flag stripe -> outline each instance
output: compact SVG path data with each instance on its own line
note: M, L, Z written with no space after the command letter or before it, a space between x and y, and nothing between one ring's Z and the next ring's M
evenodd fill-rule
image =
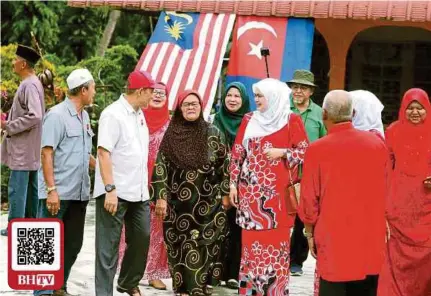
M169 80L169 78L173 72L174 70L173 65L174 67L175 62L177 59L179 52L180 47L173 44L170 44L170 49L168 53L169 58L165 66L164 65L164 69L171 69L171 71L164 71L163 74L162 78L160 80L164 83L166 84Z
M169 44L170 43L162 43L161 49L158 52L157 56L155 60L155 63L151 71L151 73L152 77L156 78L158 73L161 68L162 67L160 67L163 61L164 59L165 61L165 57Z
M223 57L224 57L228 42L229 42L230 34L225 34L222 39L222 42L218 43L219 47L218 51L218 55L215 60L217 64L214 64L216 67L215 71L212 71L213 75L212 81L210 81L206 90L208 92L210 92L205 95L208 99L207 105L205 106L204 113L205 118L207 118L211 111L215 96L218 84L218 81L221 74L221 70L223 62ZM228 15L228 20L226 24L226 29L223 26L224 32L231 32L233 28L235 20L235 15Z
M204 53L205 48L207 44L211 45L206 42L207 35L209 34L210 24L211 24L213 19L214 19L211 14L207 14L205 17L204 22L202 28L202 30L199 35L198 48L195 52L195 55L193 60L193 64L186 84L185 89L188 89L193 88L194 82L201 64L202 63L197 63L194 61L199 61L201 60Z

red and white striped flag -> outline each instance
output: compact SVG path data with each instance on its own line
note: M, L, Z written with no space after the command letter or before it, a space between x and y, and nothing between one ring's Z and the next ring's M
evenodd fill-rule
M209 115L214 99L221 70L223 59L235 19L235 14L211 14L162 12L160 16L156 27L135 69L148 71L156 81L165 83L169 89L169 110L175 109L178 95L185 90L193 89L198 91L204 102L204 113L205 119Z

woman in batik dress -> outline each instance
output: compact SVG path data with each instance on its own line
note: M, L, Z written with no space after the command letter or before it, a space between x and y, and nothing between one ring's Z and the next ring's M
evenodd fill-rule
M202 100L196 91L187 91L179 97L178 106L163 139L153 173L150 193L153 199L157 200L156 209L156 215L163 218L164 236L173 283L174 292L178 295L211 295L212 287L221 276L222 266L220 259L220 252L226 233L226 214L222 204L222 200L228 200L229 189L228 160L228 150L224 136L216 127L204 121Z
M295 214L293 210L287 193L287 189L291 179L295 178L298 165L302 163L305 151L308 146L308 141L303 123L299 116L290 111L290 90L285 83L275 79L267 78L253 85L257 110L246 115L242 121L233 147L230 168L230 195L231 201L237 208L237 223L242 229L242 251L239 281L239 295L276 296L289 295L289 268L290 230L293 225Z
M246 113L250 112L250 103L245 86L239 82L233 82L228 85L222 98L220 110L214 117L214 125L225 135L230 152L233 145L240 125L243 118ZM241 253L241 228L236 223L236 207L231 207L227 210L228 224L228 235L223 249L222 256L224 260L223 280L225 281L228 288L234 289L238 289L238 281Z
M154 165L161 142L169 124L168 94L166 86L162 83L158 83L153 92L153 97L148 107L143 110L145 118L149 131L148 175L150 185ZM166 249L164 244L163 231L163 225L161 220L156 217L155 212L155 208L152 203L151 207L150 242L145 273L143 279L149 280L149 285L157 289L165 290L167 286L160 280L170 278L170 274L168 266L167 255ZM118 266L120 266L123 258L126 245L125 240L124 229L123 229L120 242L119 253L119 262Z
M431 295L431 143L431 105L427 93L421 89L414 88L407 91L404 95L399 112L398 120L389 126L386 132L386 142L390 152L394 167L391 175L389 196L387 202L386 216L390 235L387 243L386 258L379 278L378 291L378 296L420 296Z

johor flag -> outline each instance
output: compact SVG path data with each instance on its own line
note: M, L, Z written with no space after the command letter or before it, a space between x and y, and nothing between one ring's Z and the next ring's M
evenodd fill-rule
M229 83L236 81L242 82L246 87L250 97L251 109L255 111L255 103L252 88L252 84L267 77L265 60L260 51L262 47L267 47L270 51L268 58L269 77L285 81L292 79L293 73L296 69L310 69L314 31L314 25L313 20L300 18L289 18L246 16L238 16L233 35L232 48L228 68L226 82Z
M211 14L162 12L155 29L135 69L148 71L156 81L165 83L169 89L169 110L175 109L177 96L186 89L196 89L202 97L204 104L205 119L211 110L215 95L223 59L235 19L235 14Z

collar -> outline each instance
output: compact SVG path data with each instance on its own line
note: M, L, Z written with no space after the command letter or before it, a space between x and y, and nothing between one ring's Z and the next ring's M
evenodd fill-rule
M294 96L290 95L290 106L291 110L298 110L299 112L299 109L294 105L293 101L293 97ZM307 108L304 112L309 111L311 111L313 107L314 103L310 97L309 102L309 104Z
M329 129L328 133L335 133L344 131L354 129L352 122L349 121L349 122L338 123L334 125Z
M140 108L138 111L135 111L135 110L130 103L129 103L124 95L125 94L121 94L120 98L120 102L126 110L128 114L136 114L136 113L140 114L142 112Z
M72 117L73 116L77 116L78 114L78 113L76 109L76 107L68 97L66 97L66 99L64 101L68 110Z

